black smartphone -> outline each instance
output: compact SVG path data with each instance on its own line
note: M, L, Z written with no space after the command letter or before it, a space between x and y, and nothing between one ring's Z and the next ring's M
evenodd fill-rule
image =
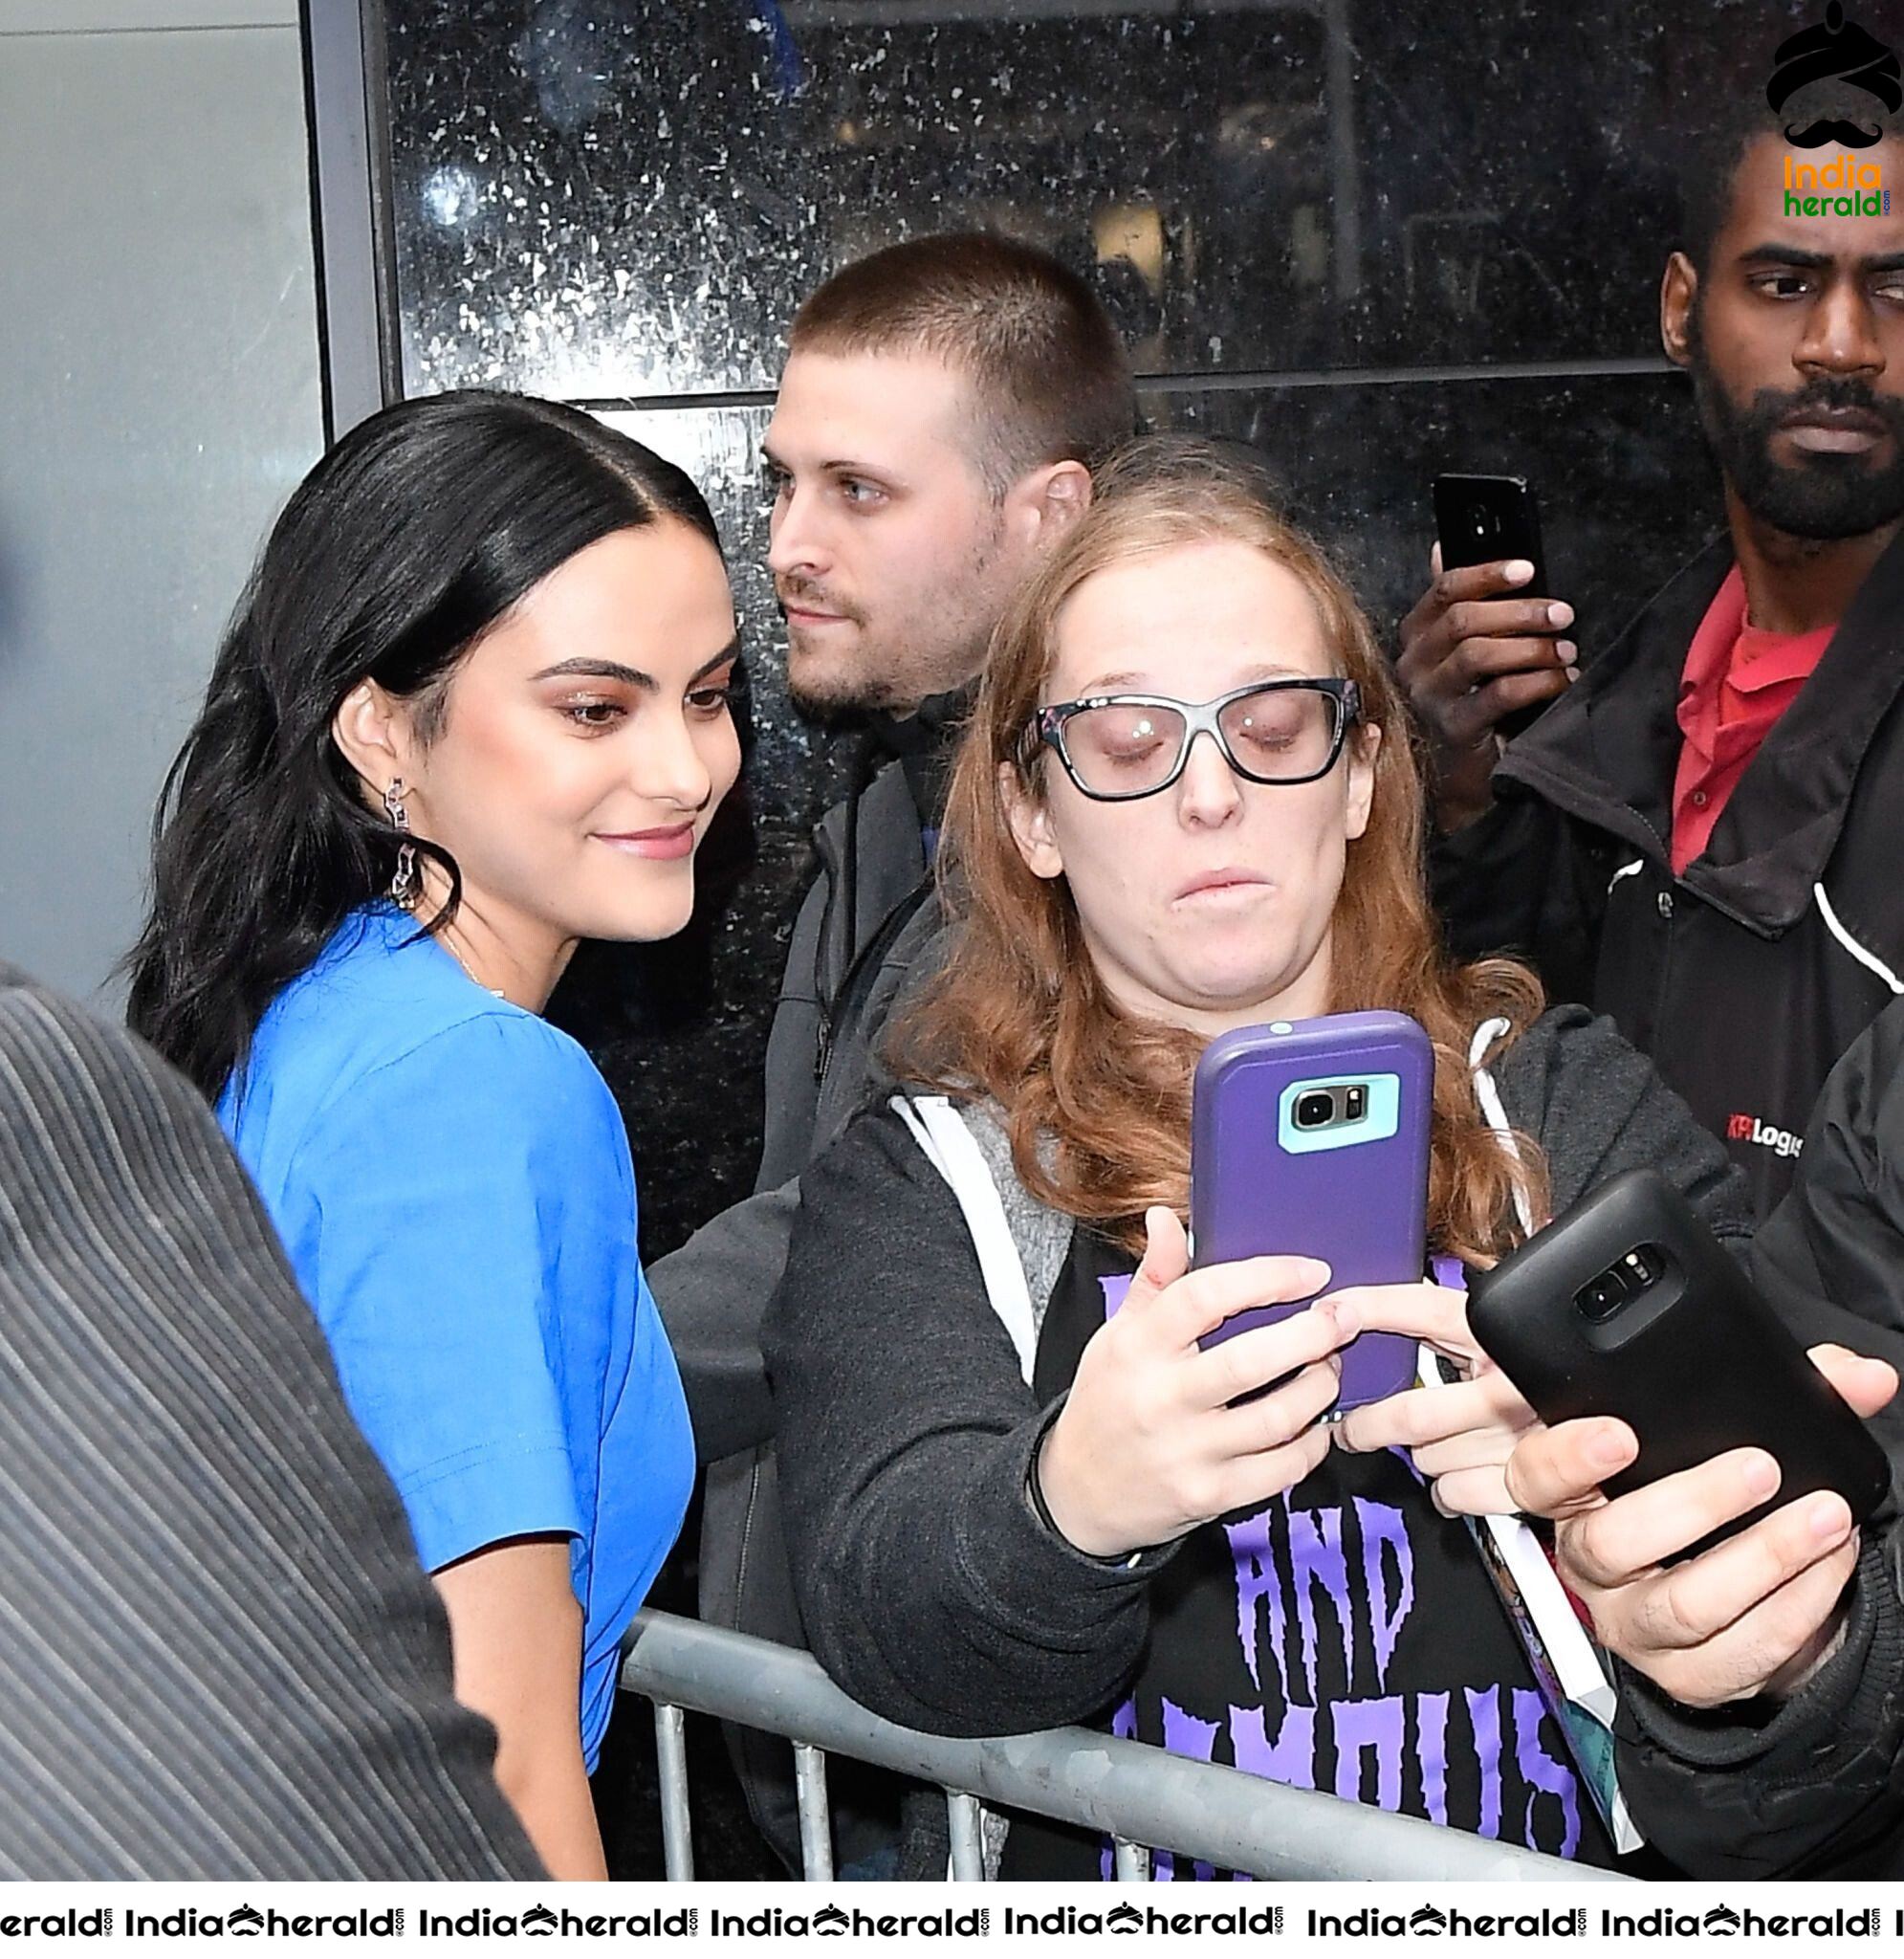
M1527 478L1512 475L1440 473L1432 482L1436 530L1444 570L1520 558L1534 564L1533 579L1520 590L1535 596L1549 596L1538 503ZM1514 711L1496 725L1505 739L1521 733L1543 714L1547 701Z
M1656 1171L1639 1170L1617 1177L1473 1282L1469 1299L1470 1326L1483 1348L1548 1424L1593 1415L1614 1416L1631 1426L1641 1444L1636 1462L1606 1483L1609 1495L1622 1494L1740 1446L1763 1447L1781 1463L1782 1482L1774 1497L1680 1554L1690 1557L1797 1498L1824 1489L1837 1490L1862 1524L1885 1497L1891 1474L1885 1451L1819 1372L1746 1275L1676 1191Z

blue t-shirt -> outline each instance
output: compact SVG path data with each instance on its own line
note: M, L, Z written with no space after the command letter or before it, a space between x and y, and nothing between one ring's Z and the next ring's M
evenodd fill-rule
M677 1369L638 1260L633 1170L622 1119L604 1082L578 1044L536 1016L486 992L406 915L380 904L352 913L312 967L283 989L261 1021L244 1074L226 1089L217 1112L257 1185L330 1342L348 1404L404 1500L423 1565L433 1572L484 1546L529 1533L569 1533L573 1582L584 1615L580 1728L592 1771L613 1702L619 1643L678 1532L692 1484L693 1447Z

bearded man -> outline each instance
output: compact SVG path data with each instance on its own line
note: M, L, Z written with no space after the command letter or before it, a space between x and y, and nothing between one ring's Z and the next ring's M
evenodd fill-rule
M1659 313L1666 355L1690 373L1704 429L1723 476L1726 528L1608 644L1580 663L1565 604L1523 592L1534 572L1524 560L1443 571L1403 625L1399 671L1428 733L1434 769L1433 882L1452 946L1462 957L1512 948L1534 959L1552 994L1606 1011L1718 1135L1749 1178L1762 1219L1785 1195L1820 1088L1834 1063L1904 985L1904 138L1888 136L1854 152L1854 173L1893 187L1888 198L1791 194L1785 174L1831 164L1832 152L1792 146L1782 123L1761 118L1714 140L1685 199L1685 229L1664 275ZM1788 106L1785 121L1849 118L1856 106L1815 98ZM1503 744L1495 732L1503 715L1551 701L1526 733Z

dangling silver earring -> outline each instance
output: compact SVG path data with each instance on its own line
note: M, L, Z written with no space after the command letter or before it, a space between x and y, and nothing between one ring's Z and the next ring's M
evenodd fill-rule
M419 892L419 882L416 872L416 850L406 840L400 846L395 872L387 893L394 904L406 911L412 907ZM383 794L383 804L389 821L399 834L406 837L411 827L404 799L404 783L401 778L392 780Z

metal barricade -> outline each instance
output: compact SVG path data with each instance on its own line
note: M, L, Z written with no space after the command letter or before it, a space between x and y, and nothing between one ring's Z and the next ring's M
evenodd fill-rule
M825 1770L827 1752L865 1761L942 1789L947 1796L952 1878L976 1881L985 1877L981 1803L992 1803L1098 1830L1111 1837L1118 1881L1147 1882L1152 1846L1262 1879L1549 1880L1622 1882L1618 1877L1455 1830L1077 1728L975 1740L935 1736L885 1721L845 1695L808 1654L673 1616L646 1611L637 1615L620 1685L654 1705L660 1765L666 1873L671 1881L693 1877L683 1715L691 1710L788 1738L794 1747L804 1877L820 1881L833 1876Z

